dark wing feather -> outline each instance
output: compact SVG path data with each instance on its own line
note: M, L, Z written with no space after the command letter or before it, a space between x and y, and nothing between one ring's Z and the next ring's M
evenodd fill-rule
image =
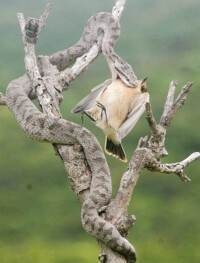
M73 108L72 113L76 113L83 112L91 108L94 103L96 99L96 98L103 89L109 86L112 82L112 80L106 80L106 81L99 85L93 88L89 94L89 95L84 98Z
M145 110L145 105L148 101L149 103L149 95L146 91L146 93L143 93L139 96L141 96L138 101L139 101L135 108L128 114L128 115L126 119L122 125L120 126L119 131L119 135L120 139L123 139L133 128Z

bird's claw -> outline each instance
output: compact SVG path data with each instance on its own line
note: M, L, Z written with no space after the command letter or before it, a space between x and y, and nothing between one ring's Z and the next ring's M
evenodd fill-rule
M98 104L96 105L102 109L101 114L101 120L103 116L103 111L105 113L106 121L107 124L108 120L105 106L104 105L97 101L96 103Z

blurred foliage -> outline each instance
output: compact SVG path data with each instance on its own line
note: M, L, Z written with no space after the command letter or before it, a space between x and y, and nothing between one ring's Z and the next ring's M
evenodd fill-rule
M97 262L97 257L99 250L94 240L83 231L80 222L80 205L74 193L70 190L67 177L62 164L55 155L51 145L34 142L26 137L7 108L1 106L0 119L0 263L36 263ZM164 161L169 162L175 162L183 159L191 153L200 149L200 116L199 105L200 97L199 88L200 54L199 50L200 42L199 28L200 22L200 2L196 0L185 1L181 0L168 1L150 0L128 0L121 21L121 36L116 47L117 52L133 66L139 79L149 75L148 88L156 118L158 119L162 111L170 81L177 79L180 83L177 93L182 85L188 81L196 82L188 97L186 104L176 116L168 132L166 143L169 155ZM167 175L155 174L145 171L141 175L130 206L130 214L134 213L137 217L136 225L128 237L137 249L139 263L169 262L174 263L200 263L200 231L199 222L200 212L199 175L200 165L198 161L187 168L188 175L192 177L192 183L184 184L174 175ZM53 9L37 44L37 54L50 54L74 44L78 39L88 18L97 11L110 11L115 1L73 0L53 1ZM27 16L39 16L47 2L43 0L28 1L22 0L0 0L0 35L1 39L0 58L0 90L4 93L8 82L24 73L23 50L20 32L16 17L16 12L22 12ZM63 115L67 118L80 124L80 116L75 116L70 113L73 106L96 85L110 77L110 72L102 55L93 64L88 71L74 81L65 96L65 100L61 107ZM132 132L124 140L124 148L130 158L140 136L150 134L144 115ZM113 181L113 192L116 193L122 173L126 169L126 165L108 156L107 158L111 169ZM103 146L104 137L101 131L85 119L84 125L93 131Z

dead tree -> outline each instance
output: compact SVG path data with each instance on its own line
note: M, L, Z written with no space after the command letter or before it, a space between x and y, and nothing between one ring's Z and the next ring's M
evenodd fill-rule
M23 14L18 14L18 18L24 46L26 74L18 79L11 82L8 86L6 97L0 93L0 104L8 106L14 114L19 123L28 136L34 139L51 142L63 163L70 181L71 188L75 191L82 205L82 222L85 229L97 239L102 252L99 257L100 262L136 262L135 250L125 238L135 221L135 215L128 216L127 210L135 187L142 169L146 169L150 171L168 174L175 174L184 182L191 181L184 172L185 167L200 157L200 153L194 153L182 161L174 163L162 163L161 159L168 154L165 145L165 139L168 127L177 111L182 106L193 83L189 82L182 88L178 97L174 99L175 90L178 84L175 80L171 82L164 109L159 124L155 121L150 103L146 104L147 119L151 132L151 137L140 138L126 171L122 176L120 185L116 197L111 201L111 181L110 172L103 152L98 142L92 133L79 125L63 120L59 110L59 105L63 99L62 92L67 89L72 81L88 68L93 61L101 52L102 35L100 34L88 50L83 48L80 54L69 55L68 50L60 51L50 56L40 56L36 60L35 49L39 33L43 28L51 7L49 3L40 19L30 18L25 21ZM112 12L112 16L119 21L125 4L125 0L117 0ZM37 98L42 109L42 112L35 108L30 99ZM76 58L75 64L70 68L65 68ZM88 150L84 147L86 141L88 145ZM106 203L102 201L106 195ZM103 186L103 181L107 187ZM99 197L95 199L95 194Z

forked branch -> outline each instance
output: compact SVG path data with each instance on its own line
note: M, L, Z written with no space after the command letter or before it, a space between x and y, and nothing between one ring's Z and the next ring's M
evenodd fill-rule
M188 177L187 177L184 171L184 168L188 166L189 164L193 162L197 159L200 158L200 153L198 152L194 152L196 153L193 153L188 157L184 160L176 163L164 164L163 164L159 162L155 159L147 166L147 170L148 169L154 172L158 172L168 174L175 174L179 176L182 181L186 182L190 182L192 180Z
M193 82L189 82L185 84L181 90L181 91L176 100L174 102L174 94L175 90L178 85L178 82L176 81L172 81L170 85L168 94L163 113L160 120L160 125L166 128L169 126L172 120L178 109L180 109L184 104L186 100L188 94L193 84Z

